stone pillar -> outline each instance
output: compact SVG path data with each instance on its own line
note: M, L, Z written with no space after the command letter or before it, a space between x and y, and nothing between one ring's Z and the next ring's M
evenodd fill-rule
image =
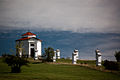
M56 51L54 51L53 62L56 62Z
M79 54L78 50L74 50L74 51L77 55L76 56L77 61L79 59L79 55L78 52Z
M31 52L30 43L29 41L29 45L28 49L29 47L29 52L28 56L30 59L31 55Z
M58 59L60 59L60 50L58 49L56 50L57 58Z
M34 60L37 60L38 58L38 50L36 48L35 51Z
M72 64L78 64L76 63L78 58L77 59L78 55L78 50L74 50L74 52L72 54Z
M96 56L96 66L101 66L102 59L101 55L100 50L96 49L98 50L95 50Z

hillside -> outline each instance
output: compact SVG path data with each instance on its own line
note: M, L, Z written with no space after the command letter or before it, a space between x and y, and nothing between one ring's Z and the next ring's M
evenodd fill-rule
M72 65L58 64L51 64L36 62L32 61L29 63L29 67L25 66L22 67L22 72L20 73L10 73L10 67L6 66L8 65L4 63L3 64L2 59L0 59L0 80L120 80L120 75L118 74L116 74L108 72L104 72L97 70L91 69L89 68L76 65Z

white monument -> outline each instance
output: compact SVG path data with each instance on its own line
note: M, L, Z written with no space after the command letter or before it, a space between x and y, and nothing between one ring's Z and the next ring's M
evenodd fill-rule
M57 48L56 53L57 59L60 59L60 50L58 49Z
M78 57L78 50L74 50L74 52L72 54L72 64L76 64Z
M79 55L78 52L79 54L78 50L74 50L74 53L75 51L77 55L76 56L77 61L79 59Z
M96 49L98 50L95 50L96 56L96 64L97 66L101 66L102 59L101 55L100 50Z
M23 54L23 53L27 55L29 57L31 57L35 59L37 59L39 58L37 57L42 55L41 50L41 43L42 41L40 39L36 38L36 34L30 33L32 32L28 32L26 33L21 36L23 37L17 40L16 41L16 45L21 45L22 43L21 49L22 47L21 51L17 52L17 54L18 52L21 57ZM16 51L18 51L17 48Z
M54 51L53 62L56 62L56 51Z

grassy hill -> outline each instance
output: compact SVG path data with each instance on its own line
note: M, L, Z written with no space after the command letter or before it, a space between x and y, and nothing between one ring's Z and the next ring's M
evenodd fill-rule
M108 72L104 72L92 69L85 67L84 67L77 65L73 65L57 64L51 64L36 62L33 61L29 63L29 67L25 66L22 67L22 72L20 73L10 73L10 67L6 66L8 65L4 63L3 64L2 59L0 59L0 80L120 80L120 75L118 74L116 74Z

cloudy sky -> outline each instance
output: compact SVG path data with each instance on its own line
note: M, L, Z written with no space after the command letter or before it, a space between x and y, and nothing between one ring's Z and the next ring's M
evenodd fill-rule
M99 48L101 51L104 59L113 60L115 60L114 53L119 50L120 46L120 0L0 0L0 51L0 55L4 52L9 52L8 50L12 48L14 48L15 42L13 41L21 37L20 35L24 33L29 30L37 34L39 38L43 40L43 49L46 47L51 46L56 49L56 48L60 48L62 56L66 57L70 57L73 50L76 48L80 51L80 55L81 59L95 59L95 52L94 54L95 49Z
M66 31L79 32L83 33L86 32L90 32L115 33L119 33L120 31L120 0L0 0L0 29L6 29L4 30L11 29L26 29L47 30L51 30Z

